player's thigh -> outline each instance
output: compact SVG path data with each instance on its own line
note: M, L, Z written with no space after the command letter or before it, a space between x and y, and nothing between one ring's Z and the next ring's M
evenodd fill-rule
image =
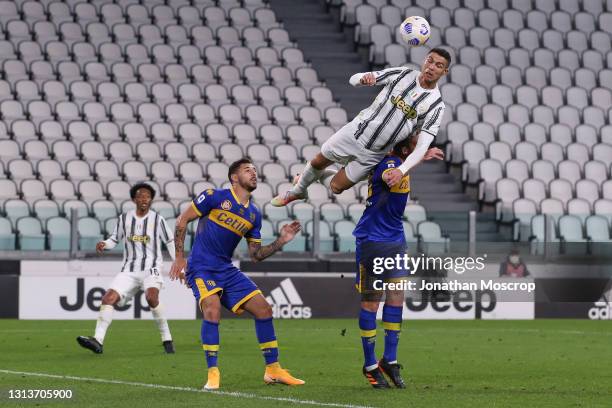
M159 292L162 288L164 283L160 271L155 268L157 270L145 271L144 274L143 283L142 287L145 292L146 298L148 302L151 296L154 299L158 299Z
M242 308L251 314L257 319L266 319L272 317L272 313L273 314L271 305L270 305L261 293L258 293L243 304Z
M114 278L109 287L111 289L119 294L120 300L116 303L120 306L125 305L135 294L141 287L142 283L142 278L138 274L130 272L121 272Z
M240 314L245 310L244 306L249 300L262 293L256 285L250 278L236 268L235 272L230 275L226 281L223 293L221 297L221 302L224 307L236 314Z
M360 295L362 306L368 308L365 310L369 310L367 303L378 303L382 297L383 291L374 289L375 284L374 281L380 277L373 272L372 265L371 256L367 249L367 245L358 242L356 246L356 267L355 286Z
M346 174L346 178L354 184L366 179L372 171L384 156L379 154L373 154L369 152L357 158L346 165L345 170Z
M361 147L356 142L354 136L355 131L354 127L349 123L340 129L329 138L321 147L321 155L331 161L345 165L356 158L361 154Z
M197 302L200 309L203 313L205 304L214 305L210 307L216 307L220 308L219 297L220 294L223 290L223 283L217 275L209 271L197 271L190 274L188 281L189 285Z

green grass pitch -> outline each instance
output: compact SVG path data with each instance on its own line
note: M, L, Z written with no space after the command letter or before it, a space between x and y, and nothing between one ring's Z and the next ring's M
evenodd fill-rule
M276 322L282 364L308 383L304 387L267 386L263 384L263 363L256 340L252 321L244 319L222 321L220 359L222 393L194 392L204 384L205 361L199 340L200 323L196 321L170 321L177 351L175 355L164 355L156 328L153 321L115 321L109 330L105 344L105 355L96 355L77 346L75 336L92 334L95 321L30 321L0 320L0 370L74 377L44 377L0 371L0 406L127 407L131 408L173 406L244 407L328 406L345 407L608 407L612 406L612 324L608 322L565 320L505 321L404 321L399 354L408 384L407 390L372 390L360 373L362 360L356 320L298 320ZM8 389L72 389L75 397L66 401L17 401L8 399ZM383 332L379 329L378 356L382 354ZM107 382L90 381L83 378L101 379ZM146 387L143 383L167 387Z

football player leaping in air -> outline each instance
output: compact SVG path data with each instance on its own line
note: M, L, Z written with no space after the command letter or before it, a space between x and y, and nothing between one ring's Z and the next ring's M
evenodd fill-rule
M294 186L286 192L275 197L270 203L275 206L284 206L295 200L307 198L307 186L318 180L329 186L335 194L339 194L365 178L395 144L407 138L416 128L420 128L420 137L413 152L398 166L385 174L384 182L391 187L396 186L412 167L421 161L438 132L445 108L437 83L448 72L452 56L442 48L434 48L427 54L420 71L405 67L391 68L381 71L355 74L350 79L351 86L368 86L385 85L370 107L360 112L354 119L339 130L327 141L322 145L321 150L307 165ZM325 169L333 163L338 163L345 166L337 172Z

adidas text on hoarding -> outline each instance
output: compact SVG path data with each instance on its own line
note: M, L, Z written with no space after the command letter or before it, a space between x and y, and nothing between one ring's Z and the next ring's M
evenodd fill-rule
M266 297L266 299L272 308L274 318L293 319L308 319L312 317L312 312L310 307L303 305L303 302L293 283L289 277L280 282L279 286L270 291L270 296Z

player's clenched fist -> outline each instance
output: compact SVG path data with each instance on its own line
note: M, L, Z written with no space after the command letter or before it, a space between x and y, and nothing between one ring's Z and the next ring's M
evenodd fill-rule
M301 229L301 224L297 220L283 226L280 231L280 239L283 245L292 240Z
M376 84L376 79L375 75L371 72L364 74L360 80L361 85L372 86Z
M103 241L101 241L96 244L96 252L100 255L102 254L104 250L106 245L105 244Z
M401 182L403 175L402 171L396 168L392 168L387 171L383 176L383 180L389 187L393 187L397 185Z

